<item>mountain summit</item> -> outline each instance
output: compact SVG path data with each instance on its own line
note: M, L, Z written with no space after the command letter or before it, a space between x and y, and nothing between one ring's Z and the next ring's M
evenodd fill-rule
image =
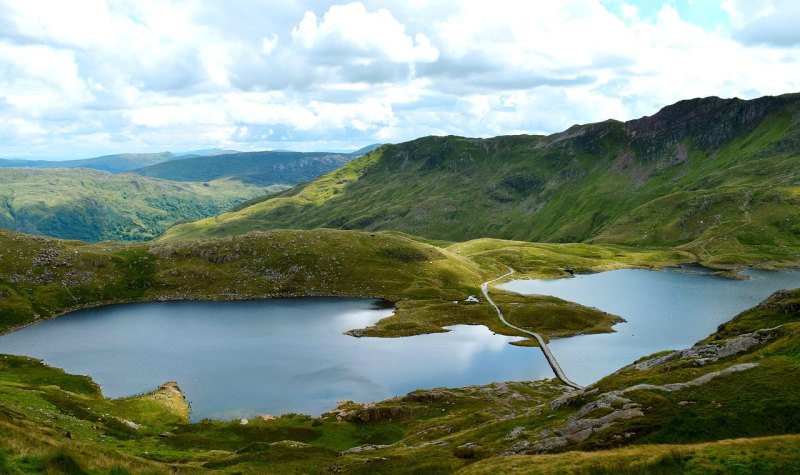
M237 234L253 230L324 227L371 230L393 229L434 239L459 240L481 237L558 242L599 242L629 245L681 245L693 251L733 256L744 247L763 246L784 249L787 260L798 260L789 249L800 244L800 217L796 212L800 187L800 94L750 100L709 98L683 101L667 107L652 116L626 122L612 121L576 126L549 136L507 136L485 139L454 137L427 137L395 145L385 145L313 181L214 218L172 227L162 239L177 240Z

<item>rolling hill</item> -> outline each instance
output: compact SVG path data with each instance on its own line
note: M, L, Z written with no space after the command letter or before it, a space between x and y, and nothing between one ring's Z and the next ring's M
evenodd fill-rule
M0 227L16 231L70 239L78 239L92 242L107 240L149 240L177 221L197 219L218 213L252 197L285 189L279 186L267 187L249 186L230 180L218 180L205 183L177 183L130 174L112 174L108 172L86 169L0 168Z
M323 152L262 151L264 152L244 152L205 156L193 156L165 162L133 170L139 175L176 181L200 182L223 178L228 178L250 184L260 185L281 184L292 185L311 180L323 174L340 167L359 155L353 154L339 154Z
M110 155L84 159L59 161L41 160L0 159L0 167L52 168L87 168L101 170L116 173L123 172L175 159L176 155L169 152L159 153L129 153Z
M455 137L427 137L404 143L383 146L315 180L278 195L256 200L215 218L174 226L161 239L176 240L233 235L253 230L324 227L371 230L396 230L429 238L459 241L483 236L531 241L613 243L634 246L681 246L709 265L725 266L766 261L798 264L800 237L800 125L800 94L787 95L750 100L710 98L686 100L666 107L652 116L626 122L613 121L577 126L550 136L511 136L482 139Z

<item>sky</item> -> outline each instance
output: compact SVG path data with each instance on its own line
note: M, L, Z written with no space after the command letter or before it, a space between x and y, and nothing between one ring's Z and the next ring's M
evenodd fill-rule
M346 151L374 143L401 142L428 135L494 136L508 134L550 134L575 124L652 115L662 107L682 99L710 96L750 98L800 91L800 2L793 0L675 0L671 1L551 0L368 0L346 3L311 0L0 0L0 158L70 159L125 152L185 151L208 148L251 150Z

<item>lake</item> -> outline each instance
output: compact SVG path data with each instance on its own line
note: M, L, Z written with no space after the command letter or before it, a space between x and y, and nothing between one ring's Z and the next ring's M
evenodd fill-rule
M343 335L346 330L365 327L393 313L392 308L382 308L378 301L363 299L306 298L219 302L161 302L113 306L75 312L0 336L0 352L36 357L71 373L89 375L102 386L105 396L122 397L150 391L169 380L177 381L191 403L193 421L208 418L227 420L242 417L293 412L315 415L334 408L337 400L377 401L422 388L449 387L550 378L554 376L539 349L508 345L516 338L495 335L483 326L453 326L450 332L395 339L359 338ZM569 378L587 385L644 355L667 349L685 348L714 331L719 324L762 300L777 289L800 287L800 272L748 271L749 281L667 271L621 270L558 280L517 280L500 286L517 292L553 295L620 315L628 321L615 326L617 333L580 336L552 341L550 346Z
M550 280L518 280L499 285L503 289L525 294L550 295L600 309L624 318L627 322L615 325L615 333L588 335L552 340L549 345L566 375L575 382L584 385L590 384L641 357L663 350L687 348L715 331L718 326L744 310L751 308L777 290L800 287L800 271L774 272L751 270L743 272L750 278L746 280L727 279L700 272L654 271L628 269Z
M113 306L75 312L0 336L0 353L33 356L70 373L90 375L109 397L124 397L152 390L169 380L176 380L191 403L193 421L205 418L228 419L293 412L317 415L334 408L338 399L372 402L407 393L418 388L453 387L502 381L517 381L550 378L553 374L539 350L508 345L517 338L495 335L483 326L454 326L451 332L395 339L357 338L341 334L347 330L365 327L393 313L393 308L380 308L375 300L307 298L220 302L162 302Z

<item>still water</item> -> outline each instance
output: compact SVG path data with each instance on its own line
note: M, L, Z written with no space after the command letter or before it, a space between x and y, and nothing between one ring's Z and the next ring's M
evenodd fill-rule
M71 373L90 375L109 397L121 397L149 391L169 380L177 381L192 404L192 419L228 419L294 412L316 415L333 408L338 400L377 401L418 389L552 378L553 374L539 350L508 345L516 339L493 334L482 326L453 326L450 332L396 339L356 338L341 334L346 330L365 327L394 312L379 306L375 300L306 298L232 302L166 302L113 306L76 312L0 336L0 353L34 356ZM714 331L719 324L762 300L777 289L800 287L800 272L749 272L750 280L733 280L706 275L636 270L623 270L556 280L517 280L501 286L520 293L553 295L620 315L628 321L615 326L617 333L580 336L552 341L550 346L567 375L578 383L589 384L640 357L666 349L685 348Z
M421 388L453 387L494 382L551 378L553 374L539 351L507 344L516 339L493 334L483 326L454 326L452 332L395 339L357 338L341 334L347 330L366 326L393 313L393 309L379 308L374 300L305 298L234 302L165 302L114 306L76 312L43 322L0 337L0 353L34 356L71 373L89 375L100 384L106 397L121 397L149 391L169 380L176 380L191 403L193 421L205 418L226 419L292 412L316 415L333 408L338 400L349 399L362 402L377 401Z
M504 289L525 294L550 295L600 309L625 318L626 322L614 326L616 333L577 336L565 339L552 340L549 346L569 378L580 384L589 384L641 357L663 350L687 348L716 330L717 326L744 310L752 307L777 290L800 287L800 271L786 272L746 271L749 280L735 280L699 273L688 273L672 271L618 270L566 279L546 280L517 280L498 286Z

